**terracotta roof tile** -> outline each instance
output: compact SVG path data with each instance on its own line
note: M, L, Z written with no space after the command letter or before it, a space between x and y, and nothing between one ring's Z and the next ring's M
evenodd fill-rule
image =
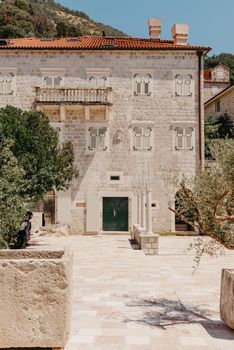
M165 50L163 49L172 50L174 49L179 50L201 50L207 52L211 48L203 46L183 45L175 45L172 40L147 39L143 38L115 37L93 36L83 36L76 38L60 38L52 39L30 38L6 39L4 43L4 39L0 39L0 49L61 49L70 50L68 49L87 50L156 50Z

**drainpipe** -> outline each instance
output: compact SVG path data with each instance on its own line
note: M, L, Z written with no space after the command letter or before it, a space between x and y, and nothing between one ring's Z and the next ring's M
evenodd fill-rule
M201 91L203 88L203 86L201 86L202 80L201 81L202 63L203 51L197 51L198 61L198 99L199 117L198 123L199 129L199 159L200 167L203 168L203 157L204 159L203 152L203 145L204 141L203 136L203 131L202 124L203 126L202 117L203 113L202 112L202 107L203 109L201 97Z

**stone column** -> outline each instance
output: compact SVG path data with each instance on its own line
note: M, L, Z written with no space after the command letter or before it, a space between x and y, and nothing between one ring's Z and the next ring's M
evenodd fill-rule
M146 195L144 191L141 195L141 227L144 229L146 229L146 206L145 208L146 200Z
M139 192L137 195L137 223L140 227L141 225L141 196Z
M148 188L147 191L147 224L146 229L147 227L147 232L145 233L150 234L154 233L152 231L152 192L151 188Z

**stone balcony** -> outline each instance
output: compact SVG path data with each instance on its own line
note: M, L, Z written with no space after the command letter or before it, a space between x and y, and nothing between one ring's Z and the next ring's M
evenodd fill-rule
M49 105L58 105L62 104L71 105L99 105L108 106L112 105L111 100L111 94L112 88L46 88L36 87L36 92L35 105L42 105L44 104Z

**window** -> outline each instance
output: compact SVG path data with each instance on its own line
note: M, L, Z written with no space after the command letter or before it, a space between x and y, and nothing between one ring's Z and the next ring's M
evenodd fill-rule
M62 142L63 144L63 137L64 125L65 124L61 123L52 122L50 123L52 127L56 130L58 137L60 145Z
M184 149L191 150L193 149L193 137L194 129L191 127L176 127L175 130L175 149L178 150Z
M215 112L220 112L221 110L221 105L220 100L216 100L218 101L215 101Z
M152 76L149 74L144 75L136 74L134 76L134 94L137 95L151 95L151 84Z
M224 78L224 74L223 70L219 69L221 70L217 70L215 73L216 77L222 79L220 78Z
M190 74L176 74L175 79L175 95L178 96L192 96L192 92L193 76Z
M44 79L44 86L48 88L59 88L61 86L61 82L62 78L58 76L45 76Z
M90 77L89 80L89 87L92 88L104 88L106 87L106 83L107 79L106 77Z
M12 94L14 89L14 74L12 73L0 73L0 93L3 94Z
M152 150L152 128L150 127L142 127L138 126L133 128L133 150Z
M89 127L88 130L87 144L87 148L89 151L102 150L106 150L107 148L107 128L102 126L103 127Z

